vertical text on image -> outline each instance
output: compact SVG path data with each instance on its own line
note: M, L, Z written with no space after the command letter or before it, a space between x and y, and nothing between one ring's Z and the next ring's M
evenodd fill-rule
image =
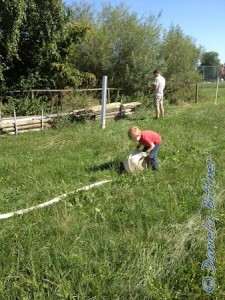
M216 231L215 224L215 218L211 216L207 216L205 222L203 226L207 231L207 251L206 253L207 259L204 260L201 266L201 270L207 269L211 276L205 276L202 281L202 288L208 293L212 293L215 289L215 280L213 276L216 272L215 263L215 229ZM212 213L215 209L215 183L216 185L215 176L215 164L211 157L207 157L206 161L207 165L207 177L203 179L204 185L203 189L205 192L202 202L202 205L208 209Z

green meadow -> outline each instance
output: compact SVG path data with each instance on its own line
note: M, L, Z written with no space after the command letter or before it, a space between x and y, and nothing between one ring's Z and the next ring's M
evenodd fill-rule
M37 209L23 215L16 215L7 219L0 219L0 239L1 243L0 260L0 300L26 300L31 299L42 300L101 300L106 299L119 300L138 299L142 300L207 299L225 299L225 156L224 152L225 140L225 97L219 97L217 106L213 101L183 106L165 106L165 119L154 120L154 111L142 108L129 118L116 121L107 121L105 130L101 129L99 122L95 121L82 124L75 123L63 128L0 138L0 150L1 154L0 167L0 213L3 214L34 206L101 180L112 180L104 185L85 191L79 191L69 195L59 202L48 207ZM163 143L158 155L159 159L159 169L156 173L149 170L131 174L124 173L120 164L136 145L126 137L128 129L134 124L143 129L151 129L163 135ZM207 160L209 156L214 163L215 168L214 197L215 211L203 206L202 201L205 194L203 179L207 177ZM213 254L216 273L207 268L201 271L201 265L207 258L208 229L203 226L209 217L215 221L215 230ZM207 275L215 281L215 288L210 294L202 288L202 281Z

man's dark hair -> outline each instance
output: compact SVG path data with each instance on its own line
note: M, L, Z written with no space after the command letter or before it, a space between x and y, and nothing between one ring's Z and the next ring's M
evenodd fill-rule
M157 68L157 70L154 70L153 74L160 74L160 72Z

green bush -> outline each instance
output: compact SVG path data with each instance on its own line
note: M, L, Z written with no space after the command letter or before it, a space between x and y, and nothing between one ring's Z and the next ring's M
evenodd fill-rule
M15 98L11 96L7 96L4 100L4 103L2 107L2 114L5 116L13 116L15 110L17 116L21 116L41 114L41 113L42 108L45 112L50 110L49 109L49 105L46 103L42 101L42 98L38 98L30 99L29 97L19 98Z

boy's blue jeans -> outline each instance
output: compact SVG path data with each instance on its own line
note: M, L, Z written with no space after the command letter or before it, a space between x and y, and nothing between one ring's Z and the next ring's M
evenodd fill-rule
M155 147L154 148L150 153L151 164L152 170L156 170L158 169L158 165L157 154L160 148L161 144L155 144ZM148 147L145 146L143 149L143 151L147 151Z

